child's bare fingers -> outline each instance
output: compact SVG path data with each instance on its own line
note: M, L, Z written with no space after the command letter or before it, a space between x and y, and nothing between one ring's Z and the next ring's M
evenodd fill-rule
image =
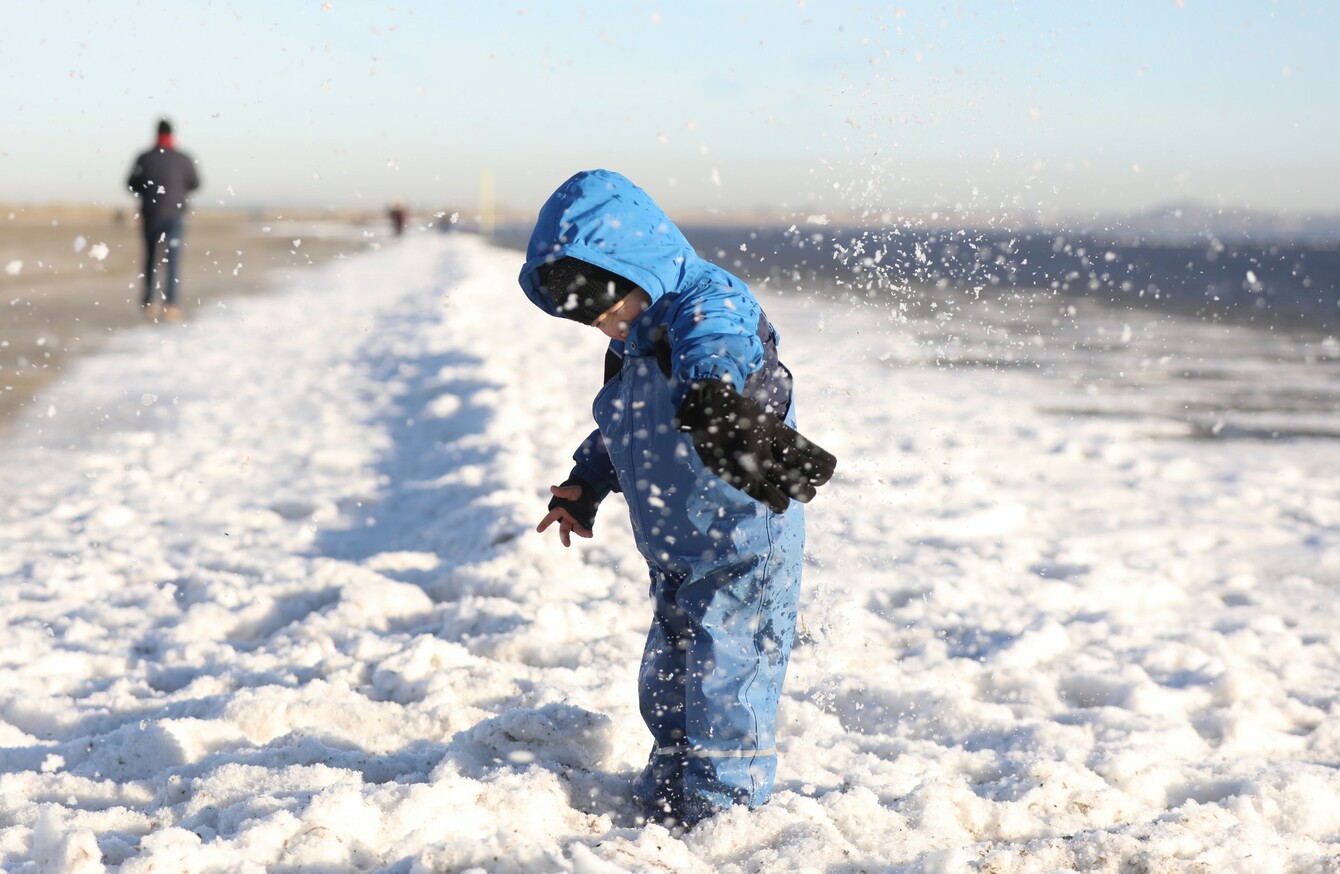
M573 527L571 520L566 516L560 520L559 534L561 543L565 548L570 547L571 543L570 534Z
M575 501L580 499L582 495L582 490L580 486L576 485L570 486L550 486L550 490L553 495L561 499Z
M566 515L565 511L560 508L549 511L537 526L536 531L542 533L556 521L558 521Z

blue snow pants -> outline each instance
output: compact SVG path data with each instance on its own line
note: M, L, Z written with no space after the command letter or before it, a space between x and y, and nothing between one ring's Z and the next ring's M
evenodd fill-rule
M689 824L733 804L759 805L770 797L776 768L775 726L778 705L796 626L804 536L804 507L795 501L780 515L705 469L688 436L674 430L671 386L654 357L629 344L619 377L608 381L594 403L595 416L628 505L636 543L649 565L654 617L646 643L640 675L640 709L654 740L648 764L633 787L640 802ZM788 410L787 423L794 424L794 410Z

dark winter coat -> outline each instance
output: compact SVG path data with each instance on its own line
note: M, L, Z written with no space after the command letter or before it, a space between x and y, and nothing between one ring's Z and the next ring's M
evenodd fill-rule
M157 221L181 217L185 213L188 193L198 188L200 183L194 160L185 153L175 149L156 146L138 157L126 185L141 199L141 211L145 222L151 224Z

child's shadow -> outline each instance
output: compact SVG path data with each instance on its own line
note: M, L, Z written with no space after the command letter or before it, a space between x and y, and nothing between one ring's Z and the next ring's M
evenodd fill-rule
M486 430L494 411L482 397L497 387L477 375L484 372L483 363L474 356L455 351L410 358L389 354L371 363L379 381L398 387L392 405L382 418L391 443L374 468L376 492L352 494L341 501L341 525L320 531L314 550L331 558L371 564L378 572L400 581L421 586L437 601L449 597L451 568L486 558L494 547L516 537L520 531L500 506L485 499L505 486L498 481L497 442L467 439Z
M611 773L600 768L612 750L614 725L609 717L562 701L535 707L514 707L458 733L448 745L448 758L453 758L465 773L479 780L500 769L525 771L537 767L557 775L572 808L593 816L608 815L615 827L636 827L644 824L640 808L634 802L631 791L634 773Z
M507 502L493 499L506 490L503 440L481 438L493 424L499 385L490 379L485 361L460 349L413 356L387 347L367 362L379 385L388 387L392 400L376 425L390 439L372 471L376 487L372 492L354 493L341 502L340 526L321 530L313 547L320 555L364 565L387 577L421 587L439 604L473 595L470 567L487 561L528 527L509 514ZM485 780L500 771L541 769L555 775L572 808L590 816L608 816L618 828L643 824L630 792L633 774L608 772L602 768L612 748L614 728L609 717L567 703L523 704L524 696L508 690L496 702L474 702L497 714L458 732L438 752L473 779ZM477 616L461 627L494 635L515 630L509 626L481 625ZM436 630L437 636L473 647L448 624Z

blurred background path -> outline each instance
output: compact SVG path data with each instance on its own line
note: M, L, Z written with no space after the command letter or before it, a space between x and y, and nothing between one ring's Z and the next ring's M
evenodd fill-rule
M138 222L131 210L15 207L0 209L0 427L0 437L9 429L15 416L40 403L42 388L68 369L76 358L96 351L116 330L151 323L140 312L142 246ZM227 298L260 293L315 265L382 245L388 236L384 218L312 218L295 215L200 211L191 217L186 232L180 289L187 322L203 308L224 306ZM175 330L182 325L152 324L160 330Z

